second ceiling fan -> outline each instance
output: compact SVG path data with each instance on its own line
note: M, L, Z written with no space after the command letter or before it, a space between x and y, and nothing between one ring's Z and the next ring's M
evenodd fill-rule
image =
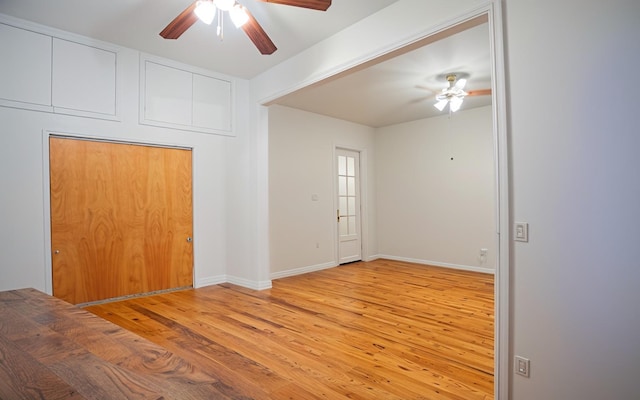
M199 19L211 24L217 9L219 21L218 29L220 34L221 24L222 18L220 13L224 11L228 11L235 25L241 27L260 52L262 54L267 55L273 53L278 49L267 34L257 21L245 7L236 0L198 0L191 4L181 13L168 24L159 35L166 39L177 39ZM326 11L331 4L331 0L256 0L261 2L273 3L322 11Z
M449 105L450 112L455 112L459 110L466 96L491 95L491 89L484 89L469 91L463 91L464 87L468 79L458 77L462 74L448 73L445 77L449 85L447 88L442 89L440 93L435 96L437 101L434 105L439 111L443 111L446 106Z

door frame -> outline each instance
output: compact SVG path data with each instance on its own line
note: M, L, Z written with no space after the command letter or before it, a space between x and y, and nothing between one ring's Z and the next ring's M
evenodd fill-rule
M332 150L332 177L333 199L333 210L337 210L339 206L337 198L338 189L337 182L337 178L338 173L336 160L337 158L337 150L345 150L359 153L359 163L360 205L360 229L361 251L361 259L364 261L370 261L374 259L373 255L369 254L369 248L368 243L369 237L368 233L369 223L369 219L367 213L368 208L367 156L367 149L353 146L337 144L334 143ZM333 257L335 265L339 265L339 244L338 223L336 218L332 213L333 219L332 225L333 229Z
M188 150L192 152L192 215L193 237L195 237L196 227L196 205L195 186L193 181L196 153L194 147L159 142L126 140L121 138L83 134L65 132L57 130L43 130L42 136L43 186L43 204L45 267L45 293L53 296L53 287L52 276L53 272L52 263L51 230L50 176L49 151L49 138L54 137L65 138L79 140L95 141L119 144L125 144ZM192 242L193 248L193 265L192 274L193 286L196 287L196 253L197 239Z

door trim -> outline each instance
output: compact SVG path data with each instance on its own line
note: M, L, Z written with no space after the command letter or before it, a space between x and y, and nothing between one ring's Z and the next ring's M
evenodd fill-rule
M376 258L370 254L368 245L369 237L368 231L369 227L369 219L367 214L369 207L368 201L367 160L367 149L346 145L334 144L332 150L332 176L333 198L333 207L334 213L339 207L337 196L338 190L336 178L338 174L336 161L337 157L337 149L345 150L359 153L360 206L360 223L361 255L362 261L370 261ZM337 220L332 213L333 219L333 257L335 266L339 265L339 246L338 225Z
M195 238L197 216L196 218L196 205L195 184L193 177L196 174L194 169L196 164L194 160L196 156L195 149L189 146L149 141L147 142L127 140L120 138L73 133L49 130L43 130L42 135L42 157L43 167L42 171L43 191L44 246L45 266L44 271L45 293L53 296L53 287L52 278L53 270L52 265L51 230L50 175L49 152L49 138L53 137L80 140L95 141L112 143L158 147L187 150L192 152L192 217L193 235ZM197 240L193 242L193 278L194 287L196 287L196 253Z
M483 11L489 18L491 52L493 121L495 173L497 209L496 214L496 223L498 242L498 256L496 262L496 272L494 276L494 317L495 321L494 336L494 399L508 399L509 395L511 368L510 346L511 342L510 329L510 244L510 191L508 131L506 76L502 5L500 1L491 1Z

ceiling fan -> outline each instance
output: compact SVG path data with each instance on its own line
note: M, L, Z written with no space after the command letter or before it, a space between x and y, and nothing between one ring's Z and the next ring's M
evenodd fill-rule
M466 96L485 95L491 95L491 89L484 89L465 92L463 89L467 81L465 78L458 79L458 74L452 73L446 74L446 79L449 84L448 88L442 89L440 93L435 96L437 101L434 105L439 111L443 111L448 103L450 112L455 112L459 110Z
M222 12L227 11L236 27L241 27L260 52L265 55L274 53L277 49L275 45L261 26L246 8L236 0L198 0L190 5L167 25L159 35L166 39L177 39L199 19L208 24L212 22L215 17L216 10L218 10L218 35L222 36ZM265 2L304 8L315 10L326 11L331 4L331 0L256 0Z

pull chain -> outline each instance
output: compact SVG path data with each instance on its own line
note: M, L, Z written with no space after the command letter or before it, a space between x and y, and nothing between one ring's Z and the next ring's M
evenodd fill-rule
M221 10L219 13L218 11L218 20L217 31L217 35L220 39L222 41L224 37L223 26L224 20L222 14L223 14Z

